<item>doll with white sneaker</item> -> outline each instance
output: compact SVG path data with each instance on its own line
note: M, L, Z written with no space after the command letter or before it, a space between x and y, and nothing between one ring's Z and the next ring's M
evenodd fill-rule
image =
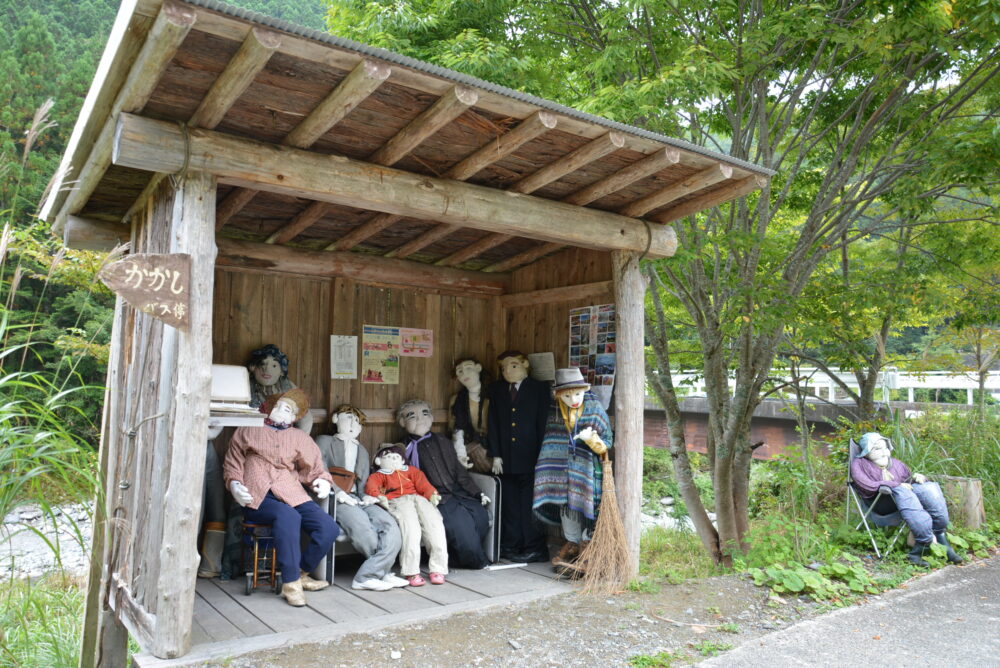
M374 461L378 469L369 476L365 490L368 495L377 497L379 501L397 521L402 535L402 546L399 556L401 574L414 587L425 585L425 581L420 574L420 550L422 542L429 550L429 578L432 584L444 584L448 568L447 544L443 520L436 506L440 502L441 497L422 471L405 463L403 445L398 444L381 447Z
M365 413L347 403L333 410L331 420L335 430L335 434L319 436L316 441L327 467L336 473L333 494L337 521L349 541L365 558L352 581L352 589L382 591L409 585L408 581L395 575L391 570L400 550L402 537L397 522L386 510L377 505L378 499L365 493L370 470L368 452L358 439L366 420Z

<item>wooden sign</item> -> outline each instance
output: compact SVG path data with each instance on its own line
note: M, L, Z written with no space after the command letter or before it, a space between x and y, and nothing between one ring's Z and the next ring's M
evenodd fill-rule
M106 266L99 274L100 279L112 290L137 309L181 330L187 331L190 326L190 300L191 256L186 254L132 254L122 260Z

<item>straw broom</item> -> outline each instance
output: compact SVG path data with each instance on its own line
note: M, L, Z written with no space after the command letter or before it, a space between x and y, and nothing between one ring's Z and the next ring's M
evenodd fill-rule
M590 594L608 594L622 591L627 583L627 579L630 568L630 553L624 527L618 505L612 463L605 452L601 457L602 461L604 486L598 512L598 517L592 538L574 565L578 573L582 571L583 592Z

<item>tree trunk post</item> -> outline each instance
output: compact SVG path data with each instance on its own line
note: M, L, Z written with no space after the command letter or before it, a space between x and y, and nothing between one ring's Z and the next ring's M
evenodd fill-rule
M618 338L615 398L615 479L619 505L631 554L631 568L630 579L638 572L641 527L640 516L642 502L643 426L645 387L644 342L644 308L645 284L640 271L639 254L631 251L612 251L613 284L616 301Z

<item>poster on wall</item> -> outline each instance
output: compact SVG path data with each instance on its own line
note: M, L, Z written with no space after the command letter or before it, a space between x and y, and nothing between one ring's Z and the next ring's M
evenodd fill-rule
M340 380L357 379L357 336L330 335L330 359L331 379Z
M616 365L616 320L614 303L578 308L569 310L569 365L580 368L581 372L591 385L591 389L607 410L609 405L613 388Z
M362 339L362 361L361 365L362 383L375 384L398 384L401 340L399 328L364 325Z
M421 357L428 358L433 356L433 330L425 329L399 328L402 344L401 355L409 357Z

